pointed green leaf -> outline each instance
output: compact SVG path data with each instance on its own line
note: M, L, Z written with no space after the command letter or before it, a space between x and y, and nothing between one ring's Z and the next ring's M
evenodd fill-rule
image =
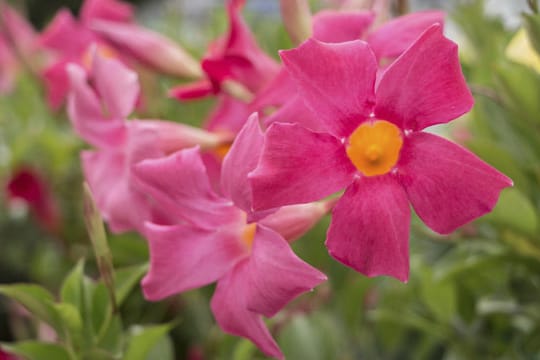
M528 198L521 193L517 188L509 188L502 192L497 205L491 213L483 218L494 223L506 226L525 234L535 236L538 228L538 221L535 209Z
M26 341L9 344L7 343L2 343L2 347L6 349L9 352L23 357L28 360L74 360L65 348L57 344L32 341Z
M123 360L146 360L152 350L159 342L162 338L166 337L172 326L170 323L165 325L158 325L145 327L141 326L133 326L130 330L131 335L126 353L123 358Z
M69 303L80 309L83 307L83 301L84 297L83 290L83 281L84 261L82 258L76 265L73 269L64 280L60 293L60 297L63 302Z
M120 306L145 273L148 269L148 264L132 266L117 270L115 274L115 288L116 298L118 306Z

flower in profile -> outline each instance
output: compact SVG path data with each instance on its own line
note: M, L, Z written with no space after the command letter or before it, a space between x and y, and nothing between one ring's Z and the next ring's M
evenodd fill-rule
M97 149L84 151L81 155L84 175L94 195L98 207L114 232L121 232L135 229L140 231L145 220L164 221L167 216L150 202L142 192L137 190L132 178L131 171L132 165L144 159L162 157L176 150L197 145L205 148L219 146L225 139L217 134L212 134L186 125L158 120L136 120L126 121L129 114L133 111L139 92L138 76L115 59L108 59L94 51L90 75L86 70L75 64L69 65L68 70L71 87L68 103L68 113L75 129L79 135Z
M297 84L302 98L325 126L326 131L316 132L297 124L275 123L267 130L263 153L257 168L250 174L254 208L259 210L290 204L308 202L322 198L345 188L345 192L333 210L332 222L328 231L326 244L331 255L343 263L369 276L390 275L402 281L407 281L409 270L408 245L410 217L409 202L426 225L437 232L445 234L491 210L496 203L501 189L512 185L512 181L467 150L438 136L422 131L425 127L448 122L469 111L474 102L462 75L455 44L443 36L440 25L432 25L394 62L388 67L376 84L377 60L368 44L362 41L329 44L310 39L298 48L281 53L285 66Z
M283 355L262 320L261 315L271 317L290 301L302 293L311 289L326 279L324 275L298 258L287 243L304 233L330 209L332 202L324 202L284 208L257 221L249 221L254 217L262 217L250 213L250 191L246 174L255 166L263 139L256 114L248 120L224 160L221 180L222 196L213 191L198 149L194 148L180 151L165 158L144 161L135 166L135 172L140 182L145 184L145 190L161 207L178 219L176 225L159 225L147 222L146 233L150 248L150 270L142 282L145 297L150 300L159 300L165 297L209 284L217 281L217 286L210 306L218 323L225 332L250 339L267 355L282 359Z

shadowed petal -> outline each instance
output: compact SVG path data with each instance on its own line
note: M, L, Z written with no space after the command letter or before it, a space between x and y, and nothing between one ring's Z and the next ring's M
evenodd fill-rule
M457 52L457 45L443 36L440 25L433 25L404 53L386 70L381 79L376 93L377 97L377 105L375 109L375 114L377 118L392 122L404 129L420 130L431 125L448 122L469 111L474 101L462 74Z
M254 209L267 209L290 204L311 202L325 197L342 189L350 183L356 170L346 155L344 145L337 139L331 135L322 133L315 133L296 124L275 123L267 131L262 155L258 166L249 176L252 185Z
M336 43L361 39L372 23L375 17L375 13L368 11L339 11L323 10L313 16L313 38L323 42Z
M286 68L297 83L300 94L308 107L316 113L332 134L339 137L348 136L371 112L375 101L373 92L377 66L375 58L368 45L364 42L359 40L336 44L323 43L313 39L309 39L296 49L281 51L280 54Z
M150 251L150 268L148 273L142 281L142 286L145 297L149 300L156 301L168 296L209 284L224 276L238 261L247 256L246 249L238 240L239 234L229 230L223 229L216 231L203 230L187 225L161 226L146 222L145 235L148 239Z
M405 142L398 167L401 181L418 216L433 230L445 234L450 233L458 227L492 210L498 199L501 190L512 185L512 181L472 153L456 144L435 135L427 133L414 133Z
M328 232L326 244L331 255L339 261L367 276L390 275L404 282L408 280L409 270L409 251L408 247L410 220L410 211L407 196L400 184L391 176L379 176L359 179L350 186L333 210L332 221Z
M250 278L248 289L247 306L251 310L269 317L273 316L289 302L304 292L311 290L326 279L325 275L309 265L296 256L285 239L272 230L259 225L254 240L252 254L248 261L248 271Z
M214 295L211 302L211 308L217 322L224 331L230 334L247 338L257 345L259 349L269 356L280 359L284 359L284 357L275 341L269 332L260 315L247 309L248 282L249 276L247 262L240 263L226 276L218 282Z

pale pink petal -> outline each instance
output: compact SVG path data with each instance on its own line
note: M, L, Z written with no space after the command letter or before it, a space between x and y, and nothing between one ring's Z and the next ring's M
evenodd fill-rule
M262 155L257 168L249 175L253 190L253 208L259 210L272 208L290 204L311 202L325 197L344 188L351 182L356 170L347 157L343 143L331 135L322 133L316 133L295 124L274 123L267 131Z
M313 38L323 42L336 43L361 39L373 22L375 17L375 13L368 11L341 11L323 10L313 16Z
M309 39L298 48L279 52L286 68L297 83L300 94L307 106L316 113L332 134L339 137L344 137L350 135L358 125L368 117L374 105L374 85L377 66L375 58L368 45L360 40L336 44L323 43L313 39Z
M432 10L430 11L420 11L401 16L387 22L374 31L367 37L367 41L370 45L378 59L385 58L395 58L402 54L427 28L436 23L443 25L445 13L441 11Z
M512 185L512 181L508 178L467 150L454 143L432 134L420 132L413 134L406 139L398 166L401 181L418 216L432 229L440 233L446 234L453 231L458 227L492 210L498 199L501 190Z
M216 230L205 230L187 225L163 226L147 223L144 235L148 238L150 254L150 267L149 271L142 281L142 289L147 300L156 301L166 297L215 282L226 274L234 265L247 256L247 249L238 239L238 234L223 228Z
M37 50L36 41L37 35L31 24L20 14L4 2L0 2L0 23L2 23L4 33L10 38L19 52L26 60L31 60L27 57L31 56L33 51Z
M145 190L164 211L180 219L184 219L195 225L205 229L214 229L236 217L237 210L232 205L231 201L221 198L212 190L206 170L200 156L198 147L182 150L163 158L144 161L136 165L133 170L140 188Z
M251 203L252 198L251 191L248 180L248 175L257 165L262 149L264 138L259 123L259 118L255 112L250 117L245 125L238 134L229 151L223 161L221 177L221 185L224 196L232 200L235 205L246 212L250 212L252 208Z
M249 285L248 281L249 277L247 262L245 261L240 263L225 277L219 280L213 297L211 303L211 308L218 324L227 333L249 339L262 351L268 356L283 360L285 359L279 347L269 332L260 315L247 309L247 296L249 293Z
M285 239L271 229L258 225L254 239L252 253L248 261L248 272L250 276L247 289L247 306L251 310L269 317L273 316L292 300L303 293L312 289L327 279L325 275L309 265L296 256Z
M215 132L224 132L234 134L238 133L242 128L246 122L250 114L253 112L248 104L229 95L225 94L220 94L216 105L209 117L205 122L204 127L206 129Z
M137 74L115 59L108 59L103 57L96 51L93 58L92 65L92 79L109 115L115 118L125 119L133 110L139 95L140 88Z
M87 82L86 72L80 67L73 64L68 66L68 72L71 85L71 91L68 100L68 113L74 127L78 134L87 141L97 147L105 147L114 148L122 145L125 140L125 127L123 119L119 118L108 118L103 115L101 105L94 91Z
M431 125L445 123L469 111L474 101L462 74L457 52L457 45L443 36L440 25L434 25L422 34L420 38L387 69L381 79L377 91L377 105L375 109L375 117L392 122L404 129L420 130Z
M134 16L132 6L126 2L114 0L85 0L80 12L80 17L83 22L87 24L91 21L97 19L107 20L119 22L130 22Z
M297 95L297 87L295 82L284 67L281 67L279 73L263 88L257 93L255 98L252 103L255 110L263 110L268 107L276 106L280 106L288 102L292 96Z
M328 231L326 245L331 256L346 265L367 276L390 275L404 282L408 280L409 270L409 243L410 211L406 193L396 179L392 175L362 178L355 181L347 190L335 207L332 214L332 221Z

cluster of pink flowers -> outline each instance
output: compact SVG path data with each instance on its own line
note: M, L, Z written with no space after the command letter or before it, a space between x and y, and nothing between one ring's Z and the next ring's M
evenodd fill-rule
M281 1L284 16L308 27L299 30L312 35L294 49L280 51L281 63L263 52L242 17L243 0L227 0L228 32L211 44L200 62L171 40L135 24L131 7L117 0L86 0L77 20L67 11L60 11L46 30L37 37L39 46L47 52L47 65L42 72L51 106L58 108L67 97L67 109L76 132L95 148L82 152L82 171L112 232L137 231L149 241L151 267L141 283L146 299L155 300L217 282L211 308L223 331L250 339L268 356L284 358L261 318L273 316L294 298L324 281L326 276L299 258L289 246L331 210L332 218L325 245L335 259L367 276L388 275L407 282L409 274L409 243L410 205L429 228L444 235L493 209L501 190L512 185L511 180L462 147L423 130L432 125L446 123L471 110L473 99L461 72L456 45L442 34L444 14L436 10L414 13L380 24L374 11L324 10L306 19L297 1ZM202 129L167 120L127 118L144 101L133 65L144 66L166 75L194 79L191 83L173 88L168 95L182 102L214 95L218 104Z

